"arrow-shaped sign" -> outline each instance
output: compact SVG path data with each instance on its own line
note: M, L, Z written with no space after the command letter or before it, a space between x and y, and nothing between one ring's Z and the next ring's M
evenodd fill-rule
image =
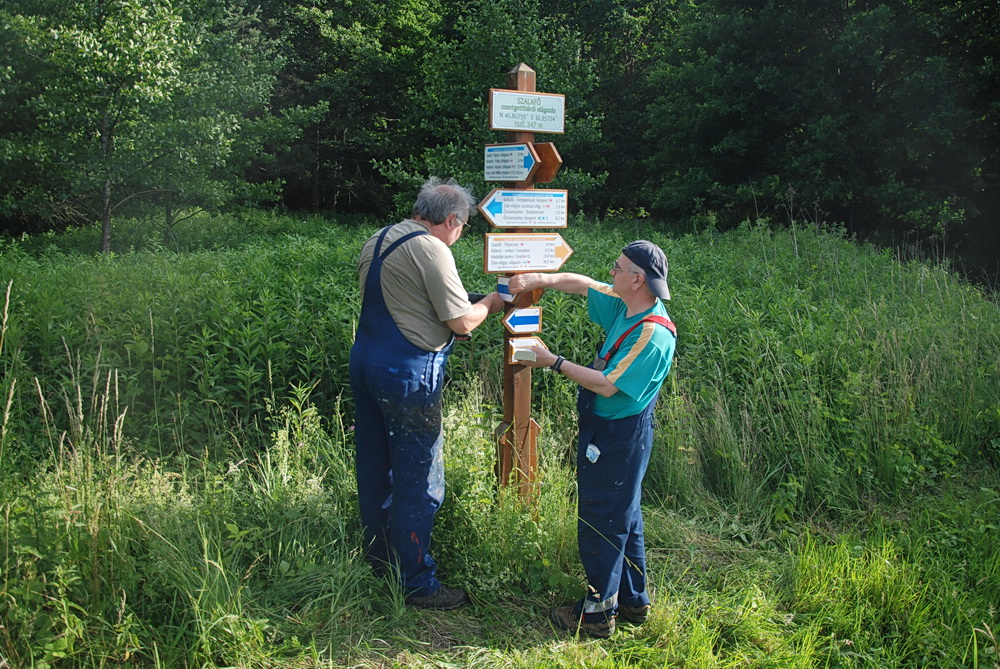
M526 233L522 234L500 233L486 233L485 256L485 273L500 273L530 271L556 271L564 264L573 251L558 233Z
M542 307L530 307L526 308L518 308L511 310L503 320L503 323L512 334L526 334L540 332L542 328L541 325L542 311Z
M495 228L565 228L568 224L568 191L555 189L541 190L520 190L494 189L477 207Z
M518 144L506 144L486 145L484 153L484 179L488 181L511 182L525 182L531 180L540 163L537 153L529 142Z

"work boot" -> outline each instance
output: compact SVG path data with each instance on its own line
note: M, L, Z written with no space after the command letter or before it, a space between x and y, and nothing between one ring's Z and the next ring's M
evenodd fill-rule
M574 612L574 606L565 606L552 609L550 616L552 623L561 629L584 633L591 636L601 638L609 638L615 630L615 621L614 617L598 622L585 622L580 615Z
M421 596L416 596L412 595L406 599L406 604L418 608L423 608L445 610L450 610L458 608L468 601L468 595L463 589L457 588L450 588L442 585L437 591L429 595Z
M618 615L627 622L638 625L646 622L651 606L647 604L648 605L634 607L621 605L618 609Z

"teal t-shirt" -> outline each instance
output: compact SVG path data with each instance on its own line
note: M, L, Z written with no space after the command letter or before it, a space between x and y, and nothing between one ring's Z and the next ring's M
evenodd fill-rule
M631 332L603 371L606 378L618 388L618 392L607 398L597 395L594 404L594 413L601 418L616 419L638 414L655 399L671 367L676 337L666 327L652 322L645 322ZM660 299L650 310L626 318L627 306L608 284L600 284L588 290L588 317L605 330L606 336L599 354L603 357L623 333L647 316L658 315L670 319Z

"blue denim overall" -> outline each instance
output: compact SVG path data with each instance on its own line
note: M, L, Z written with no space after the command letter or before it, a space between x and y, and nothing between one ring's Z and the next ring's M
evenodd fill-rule
M445 367L454 339L440 351L426 351L407 341L389 313L382 294L381 277L384 259L409 238L429 233L415 232L404 236L381 252L388 226L378 238L365 282L365 295L355 340L350 357L349 374L356 407L356 472L361 521L364 527L365 558L379 574L397 568L405 596L423 596L435 593L441 585L435 575L436 564L429 552L434 517L444 498L444 481L441 400Z
M580 386L578 395L579 433L577 458L578 476L578 547L590 589L588 594L577 606L577 615L581 607L586 622L600 622L615 614L619 605L638 607L651 603L646 588L646 567L641 499L641 486L648 464L652 447L654 399L639 414L618 419L605 419L593 414L594 392ZM595 460L587 455L589 446L594 446L599 453Z

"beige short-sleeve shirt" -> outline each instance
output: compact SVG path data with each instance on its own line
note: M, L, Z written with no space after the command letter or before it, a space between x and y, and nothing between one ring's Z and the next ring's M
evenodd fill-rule
M446 321L466 315L472 307L460 277L451 251L444 242L428 234L410 239L393 251L384 261L381 275L383 296L390 315L406 339L419 348L429 351L441 350L450 340L453 334ZM382 230L378 230L363 246L359 256L358 267L362 300L364 296L365 284L375 245ZM382 245L382 253L396 240L411 232L428 230L426 226L414 220L406 219L390 228Z

